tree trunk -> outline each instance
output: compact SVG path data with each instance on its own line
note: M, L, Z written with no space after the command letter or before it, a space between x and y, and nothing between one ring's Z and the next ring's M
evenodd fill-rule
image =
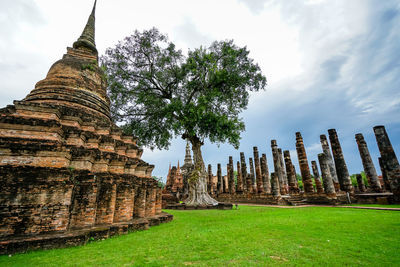
M209 195L207 191L207 174L203 160L201 150L202 143L197 137L193 137L188 139L191 141L193 154L194 168L192 172L188 175L189 194L188 198L185 200L185 204L193 206L196 205L216 205L219 203Z

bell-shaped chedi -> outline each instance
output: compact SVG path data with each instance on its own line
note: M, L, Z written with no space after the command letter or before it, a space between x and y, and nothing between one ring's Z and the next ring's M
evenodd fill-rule
M45 79L37 83L35 88L23 101L15 101L13 105L0 109L0 183L2 187L0 198L0 236L1 246L0 253L13 253L17 251L44 246L48 247L52 244L64 244L67 236L74 236L74 241L66 242L71 245L85 243L91 231L97 231L101 224L102 238L133 229L145 229L162 221L168 221L173 217L160 212L161 199L157 181L151 175L154 166L143 161L141 157L143 150L136 145L136 139L123 133L110 119L109 99L106 94L106 81L97 61L98 55L94 40L95 6L81 36L60 60L51 67ZM49 245L46 240L54 240Z

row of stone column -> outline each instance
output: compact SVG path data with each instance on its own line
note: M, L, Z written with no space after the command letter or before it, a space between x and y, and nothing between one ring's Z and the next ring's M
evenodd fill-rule
M382 174L383 184L380 182L367 145L363 135L358 132L355 136L363 167L369 186L369 191L378 193L385 190L392 191L397 199L400 192L400 166L384 126L377 126L373 128L379 150L381 155L378 159ZM326 136L321 135L321 142L325 156L329 166L329 170L335 186L336 192L340 189L347 192L353 192L353 189L338 137L335 129L328 130L328 131L333 153L333 162L329 149L329 144L327 143ZM363 180L361 174L357 174L356 176L358 187L360 192L365 192L366 188ZM391 173L388 177L387 170Z
M329 138L331 145L332 155L326 135L320 135L320 140L323 153L318 154L318 159L324 183L320 182L318 169L316 161L311 162L317 193L322 193L333 194L340 191L354 193L354 189L343 154L341 146L337 133L335 129L328 130ZM377 174L362 134L356 134L356 138L365 171L368 175L369 184L374 192L381 192L381 188ZM304 188L305 193L310 193L314 192L306 154L302 138L300 133L296 133L296 145ZM358 187L363 189L363 184Z
M217 174L218 184L216 190L210 185L211 193L217 194L222 193L264 193L277 195L300 193L296 177L296 172L288 150L283 151L278 146L276 140L271 140L271 144L274 166L274 172L269 175L267 160L264 153L260 159L257 147L253 147L254 158L249 158L249 167L250 171L248 174L244 153L240 151L240 159L237 163L237 180L234 179L234 168L231 156L227 165L227 180L223 179L221 172L221 167L219 163ZM330 147L326 135L320 135L322 153L318 154L318 161L321 169L322 181L319 174L317 161L311 161L315 185L315 190L302 137L300 132L296 132L296 148L303 185L305 194L316 193L333 195L340 191L355 193L344 157L339 139L335 129L328 129ZM375 126L374 131L381 155L379 161L386 189L391 191L398 195L400 191L400 167L384 126ZM383 188L380 182L366 143L362 134L358 132L355 136L369 186L369 190L373 192L382 192ZM361 192L365 191L365 186L361 177L357 175L358 187ZM209 181L211 184L212 170L209 164Z
M238 160L236 164L237 175L235 181L233 159L230 155L227 167L227 180L222 175L221 164L217 164L217 180L216 187L212 179L213 178L211 165L208 165L208 183L209 193L213 194L228 193L232 194L237 193L264 193L271 193L271 187L266 155L267 154L262 154L261 159L259 156L258 148L254 146L253 150L254 158L249 158L249 165L250 173L247 172L247 167L245 157L243 152L240 153L240 163Z
M359 132L355 136L363 167L369 186L369 191L378 193L384 191L384 190L391 191L396 195L396 190L399 190L397 185L399 185L400 167L396 156L384 126L376 126L373 129L381 156L378 160L380 165L384 184L382 185L379 179L366 142L363 135ZM326 154L327 158L335 185L336 192L340 189L350 193L354 191L343 155L338 137L335 129L328 130L328 131L333 153L334 165L332 161L332 157L329 152L329 147L325 136L321 134L321 143L323 147L324 154ZM358 187L360 192L365 192L366 190L361 174L356 175ZM389 180L386 174L386 169L392 170Z
M229 194L240 193L262 193L271 194L271 180L268 167L266 154L259 155L258 148L253 146L253 154L254 158L250 157L249 160L249 173L247 170L247 166L245 156L243 152L240 152L240 163L238 160L236 165L237 175L235 181L234 172L233 160L231 156L229 158L229 162L227 165L227 180L222 175L221 164L217 164L217 185L215 188L212 178L212 169L211 165L208 165L209 184L208 186L210 194L231 193ZM273 150L274 163L275 169L279 169L279 183L278 187L281 193L285 194L289 192L298 193L299 191L297 184L295 170L293 164L291 163L289 151L284 151L287 169L285 170L285 165L281 149L276 148L276 142L274 139L271 143ZM288 172L289 179L286 177Z

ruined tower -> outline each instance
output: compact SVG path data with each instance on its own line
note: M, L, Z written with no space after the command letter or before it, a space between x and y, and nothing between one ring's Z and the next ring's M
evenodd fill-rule
M110 102L106 92L107 83L103 72L98 64L98 54L95 43L95 3L86 25L81 35L63 57L52 65L45 79L38 82L33 90L21 101L14 101L13 105L0 109L0 182L2 186L0 197L0 237L10 248L17 249L13 243L13 237L38 236L48 233L59 233L81 229L92 229L101 224L107 232L112 226L118 232L119 227L126 227L121 232L127 231L134 223L135 218L152 218L160 212L161 199L157 181L152 178L153 166L141 160L143 150L136 145L136 138L124 134L110 119ZM105 236L112 235L108 231ZM148 228L150 223L145 220Z

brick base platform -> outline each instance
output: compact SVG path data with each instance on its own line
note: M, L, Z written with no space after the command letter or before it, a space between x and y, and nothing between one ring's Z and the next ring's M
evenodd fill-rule
M356 203L363 204L383 204L381 205L393 204L395 203L393 195L393 193L387 192L385 193L366 193L356 194L357 201L356 202Z
M29 237L25 236L21 237L14 237L8 240L0 239L0 255L5 254L12 254L34 250L43 249L48 249L68 247L72 246L83 245L90 241L99 240L107 238L115 235L126 234L133 231L144 230L150 229L149 227L172 221L173 215L164 212L160 214L149 218L140 218L127 222L116 223L111 225L99 226L76 230L67 231L62 233L57 232L52 234L51 233Z
M227 210L231 210L233 205L231 204L233 203L227 203L221 202L217 204L219 205L205 205L191 206L187 206L184 204L176 203L178 204L171 204L167 205L166 209L181 210L199 210L214 209Z

